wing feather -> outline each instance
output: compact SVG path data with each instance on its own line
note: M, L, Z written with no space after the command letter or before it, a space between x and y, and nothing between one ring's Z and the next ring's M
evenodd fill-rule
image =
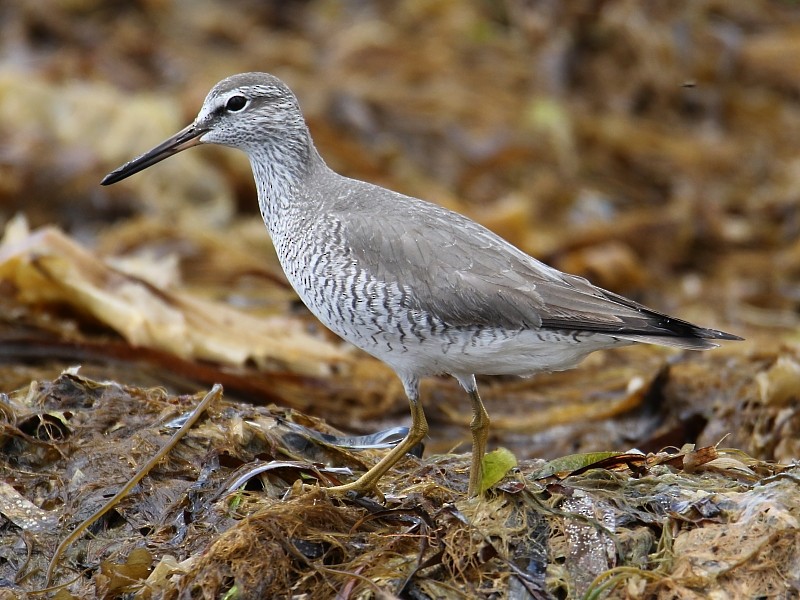
M515 330L537 328L597 332L625 339L690 347L711 347L707 339L737 339L729 334L701 328L650 309L633 301L593 285L583 278L562 273L529 256L484 227L459 214L429 203L395 193L389 210L384 203L379 214L365 201L355 213L349 203L347 214L340 215L353 258L370 276L414 291L407 295L408 308L424 311L453 327L488 327Z

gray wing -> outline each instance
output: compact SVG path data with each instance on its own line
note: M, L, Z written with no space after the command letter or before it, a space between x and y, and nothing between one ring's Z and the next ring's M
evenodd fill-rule
M482 226L459 214L429 203L393 193L393 201L389 210L384 203L382 214L371 209L366 203L357 211L350 209L341 218L352 256L361 268L374 277L412 289L405 300L408 308L424 311L454 327L499 327L511 329L563 329L604 333L625 339L694 348L713 347L707 339L737 339L729 334L701 328L654 311L630 300L597 287L582 278L562 273L534 259Z

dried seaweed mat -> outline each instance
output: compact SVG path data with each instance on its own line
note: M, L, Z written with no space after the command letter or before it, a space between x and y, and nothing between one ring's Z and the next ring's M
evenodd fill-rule
M383 501L354 496L334 497L324 489L373 463L380 450L353 451L302 433L306 430L337 435L323 422L289 410L231 403L215 397L201 418L132 490L63 551L55 566L54 598L427 598L698 597L715 593L730 597L787 597L800 591L800 479L797 467L762 463L734 449L689 447L651 454L608 452L521 463L477 501L464 497L468 458L457 454L407 459L382 481ZM0 598L40 596L55 547L129 481L160 450L203 395L174 397L159 389L139 389L88 380L72 371L0 398L0 473Z

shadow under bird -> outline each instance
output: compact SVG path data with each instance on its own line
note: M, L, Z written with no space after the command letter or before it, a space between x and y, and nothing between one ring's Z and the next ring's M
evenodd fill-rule
M102 185L113 184L191 146L208 143L238 148L248 154L255 180L261 213L289 282L312 313L333 332L389 365L401 379L411 407L412 424L406 437L374 466L354 482L331 489L340 492L373 490L378 480L427 434L428 426L419 399L419 378L442 373L454 376L471 398L473 451L467 494L478 494L490 421L476 386L475 375L522 375L572 368L592 351L640 342L700 351L717 346L712 340L739 340L737 336L675 319L541 263L492 232L459 213L369 183L344 177L331 170L316 150L294 94L281 80L267 73L243 73L222 80L209 92L194 122L164 142L104 177Z

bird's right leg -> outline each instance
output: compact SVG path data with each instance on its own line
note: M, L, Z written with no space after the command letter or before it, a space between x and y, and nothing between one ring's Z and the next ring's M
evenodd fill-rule
M336 493L345 493L351 491L362 493L370 492L376 489L377 482L427 435L428 427L423 408L419 402L419 382L417 378L401 377L405 390L409 400L412 420L410 428L404 439L376 464L355 481L351 483L328 488L328 491Z
M470 425L473 440L471 465L468 489L468 497L473 497L478 495L483 477L483 460L486 450L490 421L489 416L480 397L474 375L455 375L459 382L468 393L471 401L473 416Z

